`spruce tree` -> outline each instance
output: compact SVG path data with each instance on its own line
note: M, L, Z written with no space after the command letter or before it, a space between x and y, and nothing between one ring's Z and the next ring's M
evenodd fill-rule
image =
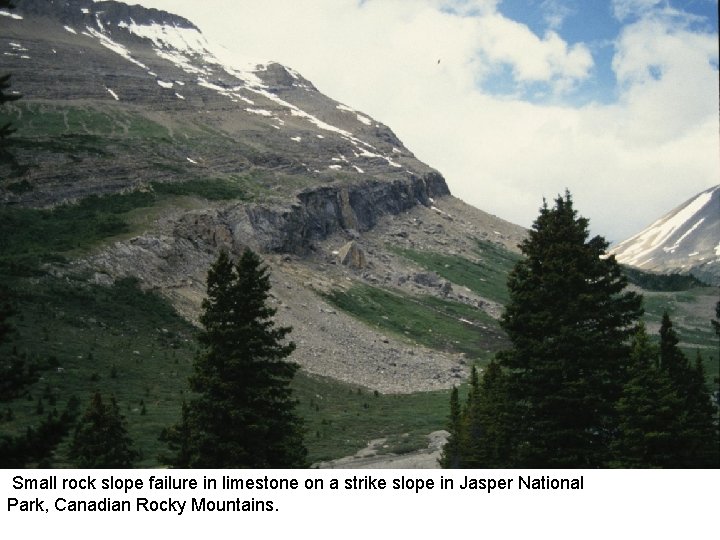
M716 408L713 404L711 396L706 384L706 377L702 357L698 351L694 365L689 368L689 373L687 377L687 386L684 393L681 397L684 401L686 416L683 435L683 451L680 459L675 466L679 468L720 468L720 432L716 420Z
M621 392L628 349L627 343L642 312L640 295L625 291L627 280L613 256L606 256L607 242L599 235L589 239L588 220L577 215L570 194L566 192L565 197L557 197L553 209L544 204L526 240L520 245L524 258L518 262L508 278L510 300L501 322L512 343L512 348L500 354L500 363L507 371L507 383L512 401L517 404L513 424L514 465L529 467L601 467L609 457L608 447L617 426L615 404Z
M667 374L682 401L685 415L681 437L683 450L678 455L674 466L680 468L715 467L720 466L718 462L718 434L714 419L715 412L711 399L711 395L706 385L703 363L699 354L693 366L679 347L679 338L666 311L663 316L660 331L660 366Z
M512 428L514 405L508 398L505 374L497 361L493 360L484 371L480 385L480 393L476 411L477 421L481 425L482 436L473 447L475 464L483 468L505 468L514 466L512 459Z
M450 398L450 415L448 421L448 429L449 435L446 443L443 447L439 463L442 468L460 468L462 464L460 451L461 439L461 410L459 400L459 393L457 387L453 387Z
M306 466L306 456L301 419L297 416L289 385L299 366L286 360L295 348L294 343L284 341L291 329L287 327L275 327L272 318L277 311L267 305L270 286L268 270L254 252L246 249L235 265L224 250L209 271L207 281L207 298L203 303L204 311L200 318L203 329L198 338L204 349L196 359L189 385L196 395L184 409L181 423L165 433L167 438L177 451L170 461L173 466L187 468L292 468Z
M690 382L690 364L687 358L679 348L679 339L671 320L666 310L663 315L660 330L660 367L667 372L676 388L683 393L685 393Z
M127 430L126 420L121 414L115 398L111 396L109 404L104 403L100 392L95 392L87 409L79 421L74 434L69 455L78 468L131 468L139 456L135 450Z
M628 468L667 468L676 467L684 444L682 434L685 416L682 400L673 386L667 372L659 368L659 349L651 343L642 323L633 339L628 378L616 407L619 418L617 435L612 445L614 457L613 465Z

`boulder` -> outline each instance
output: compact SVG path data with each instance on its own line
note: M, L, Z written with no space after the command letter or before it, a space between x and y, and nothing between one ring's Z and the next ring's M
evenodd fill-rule
M358 246L355 241L350 241L341 248L338 252L338 257L341 263L342 264L351 268L360 269L367 267L367 261L364 250Z

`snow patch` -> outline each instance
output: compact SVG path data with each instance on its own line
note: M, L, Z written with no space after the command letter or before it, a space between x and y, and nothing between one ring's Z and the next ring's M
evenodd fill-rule
M663 251L667 252L674 253L680 245L682 241L700 226L705 220L705 218L702 218L697 222L676 241L672 246L668 247L663 247Z
M116 101L119 101L120 99L116 92L109 88L105 88Z
M23 17L5 10L0 10L0 16L3 16L11 18L15 20L23 20Z
M86 28L91 35L99 40L102 45L147 71L148 67L133 58L130 54L129 50L124 46L114 41L107 36L88 26Z
M342 166L340 165L331 165L327 168L335 170L341 170L342 168Z
M248 112L259 115L268 117L272 117L274 115L271 111L263 109L255 108L246 108L245 110Z
M302 139L301 137L297 136L295 137L291 137L291 141L292 140L296 142L300 142Z
M356 114L356 118L361 122L366 125L370 126L372 123L372 121L368 118L360 114Z
M175 85L171 82L165 82L160 80L156 80L157 84L162 87L168 89L172 88Z
M186 157L187 161L193 164L197 164L197 161L196 161L189 157Z
M352 165L358 173L363 174L364 174L364 170L361 168L355 165Z
M81 8L81 12L84 14L89 14L90 12L91 11L87 8Z
M70 33L77 35L77 31L70 27L66 25L63 28Z
M175 91L175 95L178 99L185 100L185 97L182 95L176 92Z
M339 110L356 114L356 118L361 122L369 126L372 125L372 121L367 117L360 114L354 109L343 104L339 104L335 107Z

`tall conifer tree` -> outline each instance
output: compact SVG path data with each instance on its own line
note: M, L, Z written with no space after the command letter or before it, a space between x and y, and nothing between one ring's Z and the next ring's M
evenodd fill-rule
M448 421L448 429L449 435L446 443L443 448L439 462L442 468L461 468L462 464L461 457L461 439L462 435L461 418L461 409L459 401L459 395L457 387L453 387L450 398L450 415Z
M679 452L674 466L679 468L702 467L720 467L718 460L718 434L714 419L714 409L705 379L705 371L699 354L693 366L679 347L679 339L667 311L663 316L660 331L660 365L662 370L666 372L673 386L681 399L685 415L681 437L681 452Z
M272 319L276 311L267 305L270 284L268 271L254 252L246 249L235 266L226 252L222 252L207 275L207 298L203 303L204 312L199 319L204 328L198 337L205 350L197 357L190 385L196 396L184 407L182 422L165 434L178 453L169 460L174 466L188 468L289 468L306 466L306 451L304 446L301 419L297 416L289 385L299 366L285 360L295 348L294 343L284 341L291 329L286 327L276 328Z
M607 242L599 236L589 239L588 220L577 216L570 194L566 192L565 197L558 197L553 208L544 205L527 238L520 246L525 257L515 266L508 279L510 300L502 319L502 324L514 346L500 356L501 365L507 369L508 386L518 407L514 424L515 465L531 467L594 467L603 465L608 458L608 445L617 426L615 404L620 395L628 349L627 342L642 312L640 295L624 291L628 282L613 256L606 256Z
M612 445L615 466L635 468L668 468L676 466L683 447L682 432L685 417L682 400L673 386L667 373L658 366L659 348L651 343L643 324L641 324L633 340L628 378L617 406L619 421L617 436Z

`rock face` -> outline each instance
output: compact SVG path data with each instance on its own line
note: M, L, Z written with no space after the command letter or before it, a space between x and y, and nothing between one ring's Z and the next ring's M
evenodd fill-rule
M12 87L24 96L5 108L17 128L13 151L21 167L0 169L0 204L28 207L50 207L96 195L196 186L197 192L180 191L174 204L137 211L134 235L115 239L54 272L90 276L92 283L107 284L118 278L135 275L145 287L163 293L187 319L196 320L204 294L207 269L222 248L238 255L247 246L261 253L273 272L273 297L279 323L293 326L294 360L308 371L389 393L449 388L467 376L468 365L461 354L425 347L397 333L383 333L327 302L327 294L355 287L395 289L398 295L431 295L481 309L497 318L500 306L444 279L414 281L411 277L430 272L393 252L392 247L431 251L476 259L479 238L514 249L525 231L453 199L442 175L414 157L388 126L324 95L292 68L259 60L240 67L222 64L193 22L168 13L114 1L70 0L15 0L17 18L3 18L0 34L3 69L13 74ZM236 198L209 198L202 187L219 181L237 190ZM504 336L487 327L478 343L497 348Z

